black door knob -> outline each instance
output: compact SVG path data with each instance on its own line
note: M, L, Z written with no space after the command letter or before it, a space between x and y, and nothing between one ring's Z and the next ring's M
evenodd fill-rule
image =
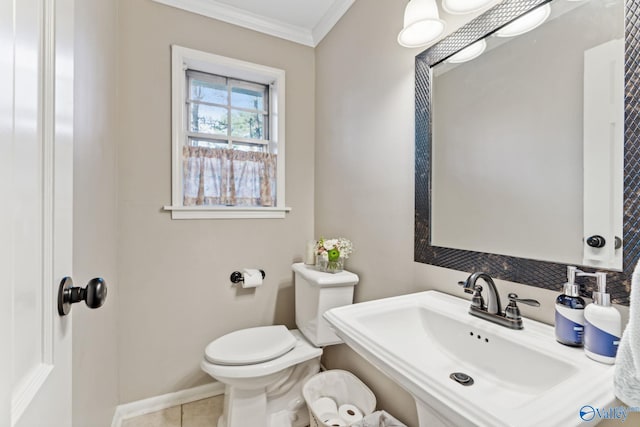
M605 238L599 235L595 235L587 238L586 241L587 245L594 248L601 248L605 246L606 242Z
M58 311L61 317L67 315L71 310L71 305L84 300L88 307L93 309L101 307L105 302L107 295L107 285L104 279L100 278L91 279L88 283L85 288L74 287L71 277L64 277L60 284L58 295Z

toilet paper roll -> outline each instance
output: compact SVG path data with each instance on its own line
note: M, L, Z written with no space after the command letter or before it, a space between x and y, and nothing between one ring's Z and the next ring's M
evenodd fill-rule
M350 425L361 420L363 417L363 413L356 406L349 404L343 404L338 409L338 416L348 424L346 425Z
M334 419L330 419L326 421L323 423L331 427L344 427L348 426L348 424L340 418L336 418Z
M329 420L333 420L340 419L340 418L337 412L332 412L334 413L326 413L319 416L320 421L321 421L326 424Z
M338 407L336 403L332 398L326 397L321 397L313 402L311 406L315 414L331 414L335 415L329 418L334 418L338 417Z
M253 288L258 287L262 285L262 274L260 270L256 269L243 269L243 277L242 288Z

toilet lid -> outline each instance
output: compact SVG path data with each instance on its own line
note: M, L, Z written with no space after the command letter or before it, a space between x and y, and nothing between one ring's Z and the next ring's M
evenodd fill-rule
M215 364L230 365L242 365L259 363L274 359L286 353L295 347L296 339L284 325L276 325L244 329L232 332L213 341L205 348L205 356L208 361Z

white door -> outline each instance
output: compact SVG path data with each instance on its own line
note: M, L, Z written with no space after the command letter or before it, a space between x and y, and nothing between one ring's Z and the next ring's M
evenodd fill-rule
M584 265L621 271L623 267L622 245L616 245L616 237L623 237L624 138L624 39L615 39L586 50L584 54L584 127L583 154L584 174L583 261ZM589 236L604 236L603 246L589 244Z
M61 317L57 311L57 290L59 282L72 271L72 246L73 74L73 0L0 0L0 199L3 203L0 207L0 318L0 426L39 427L71 426L71 316Z

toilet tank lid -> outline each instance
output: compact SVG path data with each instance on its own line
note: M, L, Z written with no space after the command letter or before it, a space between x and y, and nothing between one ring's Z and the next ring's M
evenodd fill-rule
M296 263L292 265L293 271L299 274L309 282L314 285L322 287L327 287L350 286L356 285L359 281L358 275L345 270L338 273L327 273L316 270L314 266L307 265L303 263Z
M293 349L297 343L296 339L286 327L282 325L267 326L250 328L235 331L225 335L211 342L205 349L205 357L211 363L223 365L244 365L260 363L277 358Z

